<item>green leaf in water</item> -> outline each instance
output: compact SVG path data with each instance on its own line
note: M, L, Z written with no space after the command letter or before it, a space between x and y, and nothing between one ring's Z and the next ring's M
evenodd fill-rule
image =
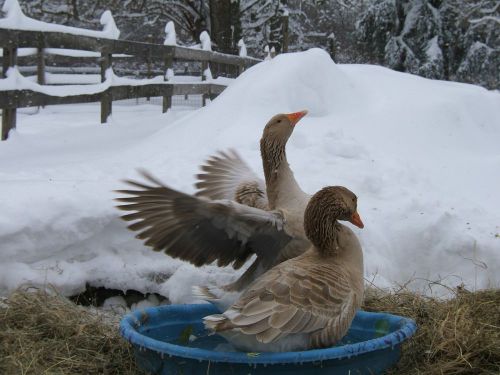
M375 333L376 337L380 337L385 335L389 333L390 331L390 325L388 321L384 319L380 319L375 322Z
M250 357L254 358L259 356L261 354L257 352L249 352L247 353L246 353L248 357Z
M178 342L182 345L187 345L189 342L189 337L192 335L193 329L192 325L188 325L183 329L179 335L178 340Z

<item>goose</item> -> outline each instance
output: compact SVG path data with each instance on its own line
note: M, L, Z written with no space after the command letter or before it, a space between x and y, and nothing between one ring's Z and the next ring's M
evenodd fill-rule
M242 204L266 210L278 210L285 215L287 233L292 236L292 240L277 254L272 257L273 261L264 265L259 260L254 262L239 279L223 288L228 291L241 291L252 281L272 266L283 261L301 254L310 246L303 229L303 213L311 196L302 190L296 180L287 160L286 145L297 124L309 111L305 110L288 114L279 114L272 117L265 126L260 142L260 149L265 180L260 179L243 160L234 149L227 152L219 151L216 155L209 157L205 164L201 166L203 173L197 175L198 181L195 185L198 190L196 196L214 199L230 199ZM215 299L213 293L205 293L206 299Z
M363 253L359 242L352 230L338 221L348 221L363 229L363 223L357 211L357 196L346 188L339 186L330 186L322 189L311 198L304 213L304 226L305 232L312 245L306 252L299 256L280 263L255 280L242 294L237 301L223 313L206 316L203 320L206 328L210 331L221 335L239 350L250 352L273 352L296 351L328 347L337 343L346 333L357 310L361 305L364 291L363 266Z
M147 172L142 173L147 182L143 183L130 180L124 181L136 189L116 191L127 196L115 199L125 204L118 205L117 209L134 212L121 216L125 221L135 221L128 228L140 233L136 236L157 251L163 251L169 255L190 262L196 266L209 264L217 260L219 266L231 265L237 270L255 253L256 258L239 279L215 293L208 288L196 289L197 295L215 302L225 292L239 293L255 279L276 264L301 254L311 245L303 230L303 213L310 197L300 189L287 162L285 146L297 123L308 111L275 115L265 126L260 144L265 178L265 183L259 180L249 167L234 153L218 159L207 168L213 177L206 177L197 196L191 196L172 189ZM256 204L248 204L248 198L252 196L250 184L261 199L251 198Z
M307 201L310 197L303 192L296 181L288 163L285 149L287 142L299 120L307 114L307 110L287 114L279 114L273 117L265 126L260 143L260 148L265 178L265 182L257 176L233 148L227 152L219 151L216 155L210 156L201 168L203 172L197 175L198 180L195 185L198 190L196 195L214 199L231 199L250 206L265 209L275 209L277 205L286 206L295 200L302 201Z

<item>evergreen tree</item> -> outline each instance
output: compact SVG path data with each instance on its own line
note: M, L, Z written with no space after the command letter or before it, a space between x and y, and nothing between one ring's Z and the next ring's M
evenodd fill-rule
M357 35L363 54L367 61L385 65L394 69L421 75L428 78L449 79L480 84L489 88L499 88L500 55L500 4L495 0L376 0L364 13L357 25Z

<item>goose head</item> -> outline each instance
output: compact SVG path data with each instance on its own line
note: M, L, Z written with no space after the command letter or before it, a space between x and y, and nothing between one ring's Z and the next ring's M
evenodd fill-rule
M302 111L286 114L278 114L272 117L268 122L265 127L263 132L262 141L265 140L271 144L280 144L284 145L286 143L293 132L295 126L299 121L303 117L308 113L307 109Z
M304 227L306 235L317 249L326 251L331 250L336 241L339 228L337 221L340 220L349 222L360 228L365 227L357 211L357 196L347 188L340 186L328 186L317 192L310 200L306 208L304 215Z

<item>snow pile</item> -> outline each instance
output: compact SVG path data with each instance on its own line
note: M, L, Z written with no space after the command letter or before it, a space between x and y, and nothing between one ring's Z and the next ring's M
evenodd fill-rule
M160 293L174 302L188 302L191 284L226 283L236 276L232 269L209 266L198 269L144 247L118 218L112 190L124 187L120 179L137 177L136 167L146 168L170 185L182 191L191 192L197 167L208 155L219 149L236 148L250 165L260 172L259 140L265 123L273 114L308 109L309 113L297 126L288 146L289 161L297 179L305 191L313 193L325 185L345 185L359 195L359 211L365 224L363 231L353 227L364 248L366 277L382 287L415 279L409 287L420 288L430 279L454 286L463 283L472 288L499 286L500 213L499 176L500 150L500 94L471 85L429 80L379 67L362 65L335 65L321 49L307 52L281 55L248 69L208 106L194 112L170 111L163 115L157 106L114 106L110 126L99 125L99 105L51 106L34 115L18 114L18 129L12 132L8 141L0 144L0 182L0 244L0 293L25 282L52 283L69 295L82 290L85 284Z
M67 26L44 22L33 19L23 14L22 10L17 0L5 0L2 10L6 14L6 18L0 19L0 28L10 29L27 30L53 32L59 32L85 36L113 39L118 39L120 33L109 10L105 11L100 18L100 22L103 26L103 31L90 30Z
M238 42L237 46L239 47L239 56L242 57L246 57L247 55L247 49L243 39L240 39Z
M204 50L208 51L212 51L211 44L211 39L209 35L206 31L203 31L200 35L199 40L200 38L201 45L201 49Z
M266 55L264 59L265 61L266 59L266 61L271 59L272 57L270 53L269 45L266 45L264 49L264 51Z
M165 30L166 36L164 41L164 45L169 45L173 46L177 45L176 36L175 26L173 22L174 21L170 21L165 25Z
M120 32L116 25L111 12L110 10L106 10L101 16L100 20L100 24L104 26L103 27L102 33L108 38L113 39L118 39L120 34Z

